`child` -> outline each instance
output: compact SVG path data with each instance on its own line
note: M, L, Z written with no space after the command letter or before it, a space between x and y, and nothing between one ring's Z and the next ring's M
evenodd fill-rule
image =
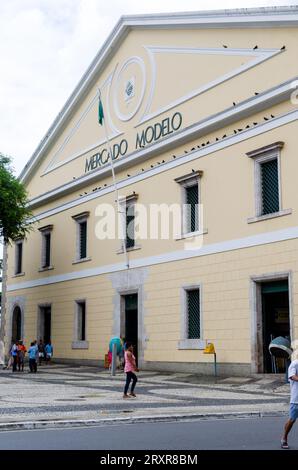
M123 398L125 399L127 398L136 397L135 393L134 392L135 386L138 380L136 374L133 372L138 372L139 370L136 366L136 361L135 357L133 353L133 347L131 343L127 342L126 345L126 349L124 353L125 359L125 364L124 371L126 374L126 382L124 390ZM131 391L129 395L127 394L131 380L132 380L132 382Z

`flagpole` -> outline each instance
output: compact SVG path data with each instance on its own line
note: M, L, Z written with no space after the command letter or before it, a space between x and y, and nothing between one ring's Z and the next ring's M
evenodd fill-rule
M113 161L112 155L112 151L105 120L104 113L103 116L103 120L105 135L108 146L110 160L114 189L116 196L117 208L118 214L121 214L121 234L123 237L123 250L125 255L126 265L127 269L129 269L129 262L127 250L126 245L126 233L123 229L125 225L124 223L123 212L121 208L121 204L120 204L118 187L116 179ZM100 89L98 87L99 100L102 102Z

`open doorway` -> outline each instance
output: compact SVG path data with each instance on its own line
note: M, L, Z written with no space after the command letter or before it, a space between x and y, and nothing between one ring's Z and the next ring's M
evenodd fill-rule
M50 340L51 342L51 306L40 306L39 309L38 330L38 342L41 338L46 345Z
M265 275L252 277L252 297L253 301L252 320L252 372L259 373L273 373L277 372L281 373L285 371L285 362L282 358L274 361L269 350L269 345L272 340L280 336L286 338L291 342L292 329L291 314L291 306L290 283L291 277L290 273L279 273L281 274Z
M126 342L131 342L134 347L134 354L138 365L138 296L137 292L132 294L127 294L122 296L123 302L123 313L121 333L125 338Z
M261 283L261 290L263 337L263 367L264 373L285 372L285 361L282 359L274 359L269 352L269 345L272 339L282 336L290 340L290 328L289 305L289 295L288 280L284 280L280 281L268 282Z
M16 306L13 311L12 322L12 335L11 339L13 343L14 342L24 339L22 337L22 314L21 310L19 306Z

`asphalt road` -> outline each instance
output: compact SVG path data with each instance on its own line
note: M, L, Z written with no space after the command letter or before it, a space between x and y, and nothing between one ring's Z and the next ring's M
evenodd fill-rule
M192 422L152 423L135 424L107 425L85 428L52 429L31 431L13 431L0 433L0 450L138 450L192 450L274 450L279 449L280 438L285 419L278 417L274 418L239 419L229 420L204 420ZM292 449L298 450L298 425L293 429L289 441Z

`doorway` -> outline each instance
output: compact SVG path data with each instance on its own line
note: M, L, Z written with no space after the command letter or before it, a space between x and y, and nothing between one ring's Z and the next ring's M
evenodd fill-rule
M19 306L16 306L13 311L12 324L12 335L11 340L14 342L24 339L22 337L22 314L21 310Z
M43 340L44 344L47 344L50 340L51 342L51 306L40 306L39 309L39 314L38 335L38 342L41 338Z
M123 296L124 304L124 315L122 331L125 338L126 342L131 342L134 347L134 354L138 365L138 293L133 294L128 294Z
M289 303L289 293L288 280L280 280L282 281L266 282L261 282L262 324L263 361L263 369L264 373L272 373L277 372L281 373L285 372L285 361L278 358L274 359L269 352L269 343L276 337L281 336L290 340L290 326Z

